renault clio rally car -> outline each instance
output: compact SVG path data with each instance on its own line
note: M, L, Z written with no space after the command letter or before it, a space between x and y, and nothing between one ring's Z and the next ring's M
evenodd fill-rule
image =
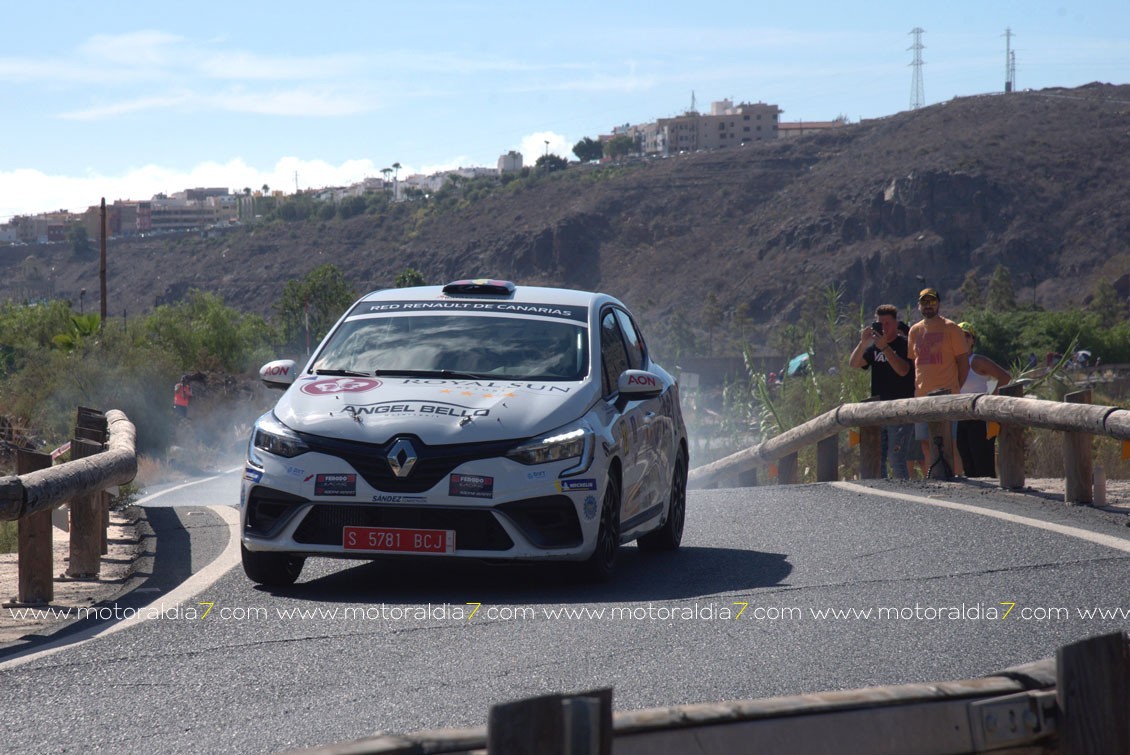
M588 577L599 582L612 576L619 545L634 540L647 550L677 550L684 527L688 445L676 381L652 360L637 324L622 303L605 294L515 285L507 281L473 280L438 286L382 290L362 298L338 321L302 370L291 360L272 361L259 371L266 384L287 389L275 407L254 425L241 491L242 561L248 578L265 585L293 584L307 557L371 558L399 554L495 559L576 561Z

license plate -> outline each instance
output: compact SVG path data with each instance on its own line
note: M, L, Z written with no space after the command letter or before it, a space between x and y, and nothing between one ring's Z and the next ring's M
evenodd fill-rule
M442 553L453 553L455 549L455 530L421 529L345 526L343 530L343 547L348 550L387 552Z

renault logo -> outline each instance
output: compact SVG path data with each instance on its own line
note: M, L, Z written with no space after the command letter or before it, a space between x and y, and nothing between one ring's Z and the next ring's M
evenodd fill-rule
M417 461L417 452L409 440L401 438L394 443L387 456L386 460L396 477L403 478L409 475Z

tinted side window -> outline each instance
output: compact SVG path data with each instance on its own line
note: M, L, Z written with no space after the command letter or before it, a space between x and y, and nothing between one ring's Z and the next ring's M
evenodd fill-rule
M601 317L601 349L603 370L604 392L605 397L617 391L617 382L620 375L630 367L627 354L616 317L613 311L609 310Z
M645 350L643 342L636 329L630 317L623 310L614 310L622 332L627 350L629 363L632 369L644 369L645 357Z

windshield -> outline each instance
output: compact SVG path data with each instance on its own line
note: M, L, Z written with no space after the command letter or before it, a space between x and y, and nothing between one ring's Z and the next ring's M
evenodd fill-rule
M469 374L502 378L577 381L584 378L588 370L588 350L587 329L580 324L523 317L474 315L414 314L357 318L346 322L335 332L320 353L314 365L314 370L341 370L368 374L401 371Z

